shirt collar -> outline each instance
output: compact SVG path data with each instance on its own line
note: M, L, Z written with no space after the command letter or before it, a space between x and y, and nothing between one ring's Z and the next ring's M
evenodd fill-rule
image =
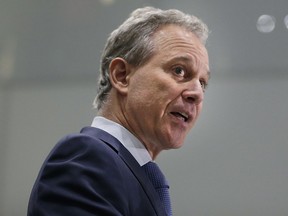
M129 151L139 164L141 166L145 165L147 163L152 160L152 159L149 153L143 144L129 131L124 127L116 122L112 121L100 116L96 116L93 121L91 126L102 130L105 131L120 141L125 148Z

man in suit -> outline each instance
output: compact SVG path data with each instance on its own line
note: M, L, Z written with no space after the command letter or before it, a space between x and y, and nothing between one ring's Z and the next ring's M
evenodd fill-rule
M48 156L41 169L31 194L28 210L29 216L60 215L70 216L77 215L86 216L90 215L113 216L157 216L172 215L169 197L159 191L158 182L150 179L144 168L153 161L162 150L175 149L181 147L187 134L195 123L201 111L204 94L209 78L209 67L208 56L205 44L208 33L207 27L202 21L195 17L176 10L162 10L149 7L134 10L125 22L112 32L108 39L102 55L99 82L99 89L94 104L98 112L91 126L83 128L80 133L69 135L60 140ZM164 183L165 188L169 187Z

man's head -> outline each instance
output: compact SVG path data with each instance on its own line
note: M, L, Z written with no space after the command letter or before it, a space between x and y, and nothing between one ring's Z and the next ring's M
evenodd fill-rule
M205 43L207 36L207 27L196 18L186 15L181 12L174 10L163 11L158 9L145 8L136 10L126 22L111 34L103 54L102 67L99 86L100 92L96 101L101 114L121 124L137 137L146 147L154 159L161 150L181 147L186 136L195 123L201 111L204 94L209 78L209 62Z
M153 55L155 46L152 36L162 26L170 24L174 24L182 27L195 34L205 46L208 35L208 27L200 20L194 16L186 14L178 10L170 9L172 10L163 10L150 7L146 7L137 9L131 13L130 17L121 25L110 34L102 54L99 80L98 83L98 91L94 103L94 107L98 110L100 109L107 98L107 95L112 88L109 78L109 67L111 60L117 57L120 57L124 59L130 64L134 66L141 66Z

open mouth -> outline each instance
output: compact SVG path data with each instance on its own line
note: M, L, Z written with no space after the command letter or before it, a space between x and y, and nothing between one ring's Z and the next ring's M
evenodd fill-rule
M189 118L187 114L182 112L171 112L171 114L180 119L184 121L185 122L187 122Z

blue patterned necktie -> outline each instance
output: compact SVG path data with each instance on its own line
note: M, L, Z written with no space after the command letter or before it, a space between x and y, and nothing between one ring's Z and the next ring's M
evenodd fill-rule
M163 204L165 209L168 216L172 216L171 202L170 199L169 190L169 186L167 180L166 180L164 175L161 171L157 164L153 162L149 162L143 166L143 168L145 171L148 177L151 181L154 187L159 195L160 199L161 200Z

